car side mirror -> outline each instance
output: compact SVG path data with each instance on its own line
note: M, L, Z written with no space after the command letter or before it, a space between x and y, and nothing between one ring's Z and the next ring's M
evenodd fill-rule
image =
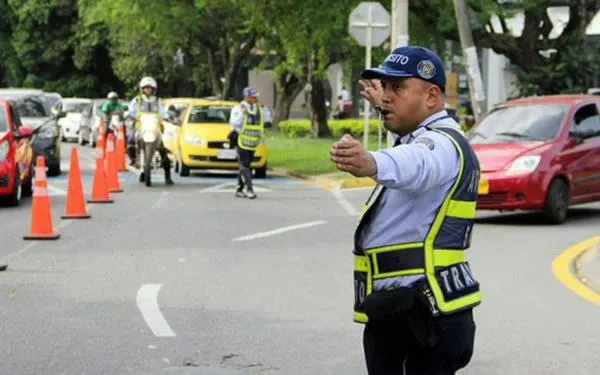
M18 134L15 134L14 138L17 139L31 138L32 137L34 133L32 129L31 128L21 127L20 127L18 131Z

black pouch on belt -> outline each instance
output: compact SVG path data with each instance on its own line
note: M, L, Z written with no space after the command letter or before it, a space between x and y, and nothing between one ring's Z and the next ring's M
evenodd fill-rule
M405 316L412 307L415 301L415 292L413 288L407 288L404 287L395 289L375 292L366 297L363 303L362 308L364 312L368 317L370 322L371 321L398 316Z
M426 281L420 280L415 283L413 287L416 295L418 296L411 311L407 314L407 319L414 335L418 342L424 347L432 347L439 340L435 332L436 318L440 313L435 303L430 287Z

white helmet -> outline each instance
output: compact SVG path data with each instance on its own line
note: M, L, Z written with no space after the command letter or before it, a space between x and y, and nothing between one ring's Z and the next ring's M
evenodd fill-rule
M147 86L150 86L156 90L157 88L157 84L155 80L151 77L147 76L147 77L142 78L139 84L140 89L142 89Z
M116 92L112 91L107 95L108 100L109 99L118 99L118 94Z

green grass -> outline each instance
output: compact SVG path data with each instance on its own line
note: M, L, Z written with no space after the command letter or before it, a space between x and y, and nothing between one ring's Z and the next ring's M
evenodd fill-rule
M326 174L331 173L338 172L334 177L347 177L351 175L340 172L336 169L334 164L330 160L329 151L332 145L337 139L294 138L288 138L282 135L279 131L273 130L268 130L266 136L266 142L268 149L268 160L269 166L281 168L298 173L312 175ZM377 150L377 139L373 136L369 136L369 150Z

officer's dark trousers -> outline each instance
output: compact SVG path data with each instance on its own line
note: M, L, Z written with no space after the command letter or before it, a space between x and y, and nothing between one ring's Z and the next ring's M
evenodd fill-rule
M369 375L453 375L458 370L464 367L469 363L473 353L475 330L475 326L471 309L450 315L434 318L432 326L437 338L436 342L430 347L425 347L417 341L407 320L403 318L391 318L366 324L363 337L366 360ZM423 314L429 314L424 309Z
M251 167L251 163L253 160L255 152L247 150L237 147L237 153L239 165L238 181L238 185L237 190L241 192L246 185L248 191L253 192L252 173Z

